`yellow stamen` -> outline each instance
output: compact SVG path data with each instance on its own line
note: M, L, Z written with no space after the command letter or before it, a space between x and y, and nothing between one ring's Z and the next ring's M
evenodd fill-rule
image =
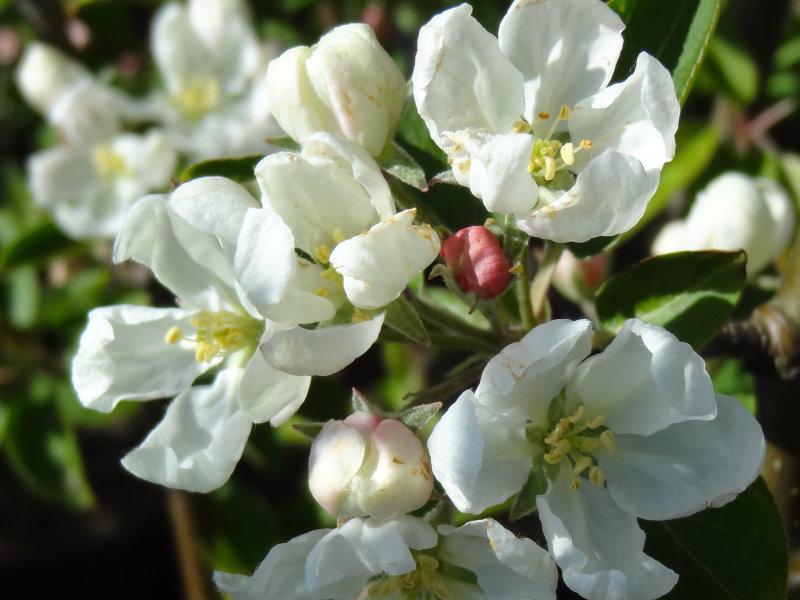
M346 239L344 234L341 228L337 226L332 232L332 236L334 240L337 244L340 243Z
M570 114L570 109L567 105L563 105L560 109L558 117L559 117L559 120L566 120L569 118Z
M547 120L550 118L550 114L547 112L543 111L538 113L538 118L541 120Z
M440 564L438 560L434 557L429 555L422 554L422 555L417 556L416 561L423 569L433 570L434 571L438 569Z
M603 470L596 466L592 466L589 471L588 477L591 483L599 487L603 486L605 479L605 475Z
M509 273L513 274L514 275L519 275L523 273L523 268L521 264L520 263L516 263L515 265L510 268L509 269Z
M582 139L579 144L580 148L586 150L590 149L594 146L593 145L592 141L588 139Z
M605 430L599 437L600 441L603 445L608 451L613 451L615 448L615 441L613 432L609 430Z
M570 488L572 491L576 491L580 488L581 484L580 479L578 478L574 478L570 484Z
M580 405L568 419L569 422L575 424L582 420L584 413L584 406Z
M598 415L587 423L587 427L590 429L595 429L601 426L604 422L604 415Z
M587 456L583 456L577 460L574 466L573 471L574 475L579 475L588 468L592 467L592 459Z
M512 131L516 133L529 133L532 129L531 125L525 121L521 119L521 120L517 121L512 128Z
M183 332L178 326L174 326L170 328L165 336L164 340L167 344L172 345L176 344L183 338Z
M314 294L323 298L327 298L329 295L329 290L323 287L318 287L314 292Z
M324 244L317 246L314 250L314 255L318 262L322 264L328 264L330 259L331 251L330 247Z
M551 181L555 177L556 169L556 164L555 160L551 157L548 156L544 158L545 166L545 172L544 177L546 181Z

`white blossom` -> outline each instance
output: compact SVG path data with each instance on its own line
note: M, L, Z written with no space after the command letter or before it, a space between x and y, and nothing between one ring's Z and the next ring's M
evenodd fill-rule
M164 121L177 145L195 160L266 153L275 149L266 140L282 133L272 117L266 92L266 65L272 57L272 49L259 43L245 3L240 0L190 0L185 4L171 2L161 7L154 17L151 36L152 52L166 92L152 98L146 103L152 116Z
M686 218L666 224L653 243L653 255L686 250L745 250L747 254L747 270L750 275L754 275L776 259L789 243L794 229L795 219L793 204L787 193L777 183L765 178L752 178L738 172L729 172L716 177L699 193Z
M455 179L483 201L489 210L517 215L517 225L530 235L561 242L578 241L621 233L636 224L657 186L661 168L674 154L679 108L670 74L657 60L645 53L639 54L634 72L623 82L608 86L621 50L623 24L620 18L600 0L515 0L502 22L496 39L471 16L471 6L464 4L439 14L421 29L412 80L416 105L436 144L447 153Z
M280 126L299 143L304 143L309 136L319 130L341 135L360 144L373 156L378 156L390 141L404 106L406 95L405 79L391 58L380 45L370 27L364 24L350 24L337 27L325 35L312 47L303 46L292 48L270 63L267 78L273 112Z
M466 600L554 600L557 571L548 553L528 539L516 537L494 520L488 519L470 522L460 527L440 525L437 530L423 520L408 515L390 520L354 518L338 529L314 531L273 547L251 577L215 572L214 579L219 589L236 600L368 600L428 597Z
M267 361L279 370L300 375L329 375L342 369L371 347L379 333L385 316L380 310L400 295L410 279L435 260L441 243L431 226L415 224L415 209L395 214L394 201L378 166L365 150L353 142L325 133L318 133L307 139L301 152L280 152L266 157L256 166L256 178L261 189L263 209L250 209L244 218L241 245L235 261L237 276L249 301L267 318L279 323L266 334L261 349Z
M127 212L135 201L148 193L165 188L169 182L177 162L177 153L161 131L152 131L143 135L118 133L107 138L84 144L64 144L35 153L28 159L28 180L33 200L42 208L49 212L60 228L75 239L112 238L120 231Z
M396 517L420 508L431 496L433 482L428 455L419 438L401 422L393 419L385 419L363 412L356 412L343 421L329 420L312 444L309 461L309 487L314 498L331 514L338 517L352 517L369 516L385 519Z
M91 78L90 74L77 62L71 59L55 48L40 42L33 42L27 45L19 63L16 75L17 85L26 102L44 115L47 115L63 94L79 81Z
M244 448L253 422L271 421L274 426L288 419L304 400L311 379L283 373L271 367L256 350L269 324L239 293L233 265L242 221L248 210L257 204L243 186L221 177L207 177L185 183L168 196L154 195L141 199L130 210L114 247L115 262L133 259L149 267L159 281L177 297L179 308L158 308L124 305L93 309L72 365L72 381L82 405L107 413L123 400L148 400L176 396L159 425L121 461L126 468L139 477L163 485L195 491L211 491L229 478ZM196 378L210 369L218 369L212 384L193 386Z
M701 357L665 330L632 318L604 351L590 357L592 331L591 322L555 320L539 326L490 360L475 392L465 391L438 423L428 441L434 474L458 509L473 514L506 500L522 488L532 469L541 471L549 482L536 503L546 538L567 585L587 599L649 599L661 597L674 586L679 575L643 553L644 534L635 519L668 520L729 502L758 476L766 445L759 425L738 400L715 394Z

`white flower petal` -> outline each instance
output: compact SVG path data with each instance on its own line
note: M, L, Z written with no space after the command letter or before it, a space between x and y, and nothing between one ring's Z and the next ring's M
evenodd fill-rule
M658 186L659 174L657 170L645 171L638 159L613 151L607 151L593 159L579 175L573 187L549 204L536 208L533 213L517 221L518 227L533 237L538 237L558 242L583 242L599 236L610 236L625 232L636 224L643 214L648 202Z
M718 413L715 419L708 421L688 421L676 424L648 436L625 434L615 436L615 450L611 453L602 448L597 454L600 465L604 469L612 498L625 510L641 518L653 520L665 520L689 515L708 507L726 503L749 486L759 474L764 459L765 443L761 428L755 419L737 399L718 395Z
M171 210L166 196L147 196L136 203L129 211L125 223L116 240L114 250L114 260L119 263L128 259L133 259L149 267L160 282L190 306L219 310L227 305L238 306L237 294L233 288L233 269L221 246L219 239L196 229Z
M605 87L610 80L623 44L622 33L624 26L619 16L598 0L516 0L502 21L499 30L499 41L502 51L522 73L525 79L526 117L532 124L540 111L555 116L562 105L573 106L579 101Z
M551 484L547 494L537 497L537 506L544 533L550 550L560 568L565 583L573 590L589 600L623 599L628 600L653 600L666 594L678 582L678 575L643 552L645 537L634 516L624 511L614 503L607 489L584 484L576 492L569 488L571 476L567 469L561 467L559 475Z
M439 253L440 241L435 231L427 223L420 226L413 224L417 209L409 209L376 224L367 232L344 241L337 245L330 256L330 263L337 272L343 276L343 287L348 298L356 307L369 310L383 307L397 298L407 286L409 280L433 262Z
M276 331L262 342L260 348L265 358L273 367L284 372L299 375L312 375L325 376L333 374L344 368L367 351L377 340L385 315L382 313L367 321L339 326L322 327L317 329L306 329L298 326Z
M17 68L16 79L19 90L26 101L42 114L47 114L60 97L79 80L91 77L81 64L71 59L55 48L41 42L31 41L26 46Z
M549 403L564 387L578 364L590 354L593 329L591 322L587 320L574 321L558 319L537 326L517 342L511 344L490 360L483 372L475 394L479 402L495 410L506 410L515 406L536 424L546 424Z
M164 341L166 333L174 326L187 331L192 330L189 313L179 309L166 309L127 305L120 305L93 309L88 316L88 324L81 337L78 351L72 362L72 383L82 404L95 410L109 413L121 400L147 400L170 397L187 390L196 378L208 368L209 364L199 364L195 359L194 348L182 343L171 345Z
M521 489L527 478L532 464L533 448L525 436L526 417L514 409L503 415L479 404L473 393L467 389L445 413L435 427L428 440L428 445L433 473L459 511L477 514L489 507L499 504Z
M278 214L268 209L251 208L246 211L236 243L234 266L237 280L248 299L262 315L268 315L269 307L279 303L283 297L286 289L294 275L297 262L294 239L291 232Z
M316 132L307 139L303 146L302 151L305 156L312 156L325 157L335 161L346 170L350 170L355 180L366 190L377 213L381 219L387 219L396 213L395 204L388 184L376 162L364 148L352 141L326 132Z
M360 432L343 421L329 420L315 438L309 455L308 472L308 486L314 499L326 510L334 516L363 516L364 512L349 504L352 499L348 485L362 467L367 449L366 439Z
M670 73L661 63L646 53L641 53L638 57L635 71L627 80L609 87L577 104L568 121L571 138L575 140L590 139L593 145L593 152L600 153L609 148L638 159L646 170L659 169L675 155L675 134L677 130L680 110ZM576 158L576 165L580 168L584 153L580 153Z
M710 420L715 417L717 408L712 384L703 360L691 347L666 330L637 319L629 319L615 339L601 354L591 357L579 365L573 380L567 385L568 398L583 401L589 418L602 414L606 425L616 434L629 433L648 435L674 424L689 420Z
M443 149L442 135L447 131L453 132L469 128L478 128L497 133L507 133L522 115L524 109L523 76L501 53L497 39L489 33L471 16L472 8L466 3L437 15L421 28L412 79L414 96L418 111L427 125L433 140Z
M470 522L458 528L441 524L438 529L444 540L438 556L450 563L469 570L475 574L487 600L509 600L516 599L555 600L555 590L558 579L557 569L548 552L529 539L519 538L492 519L483 519Z
M434 529L424 521L410 516L404 516L386 521L358 518L350 520L341 527L327 534L311 552L306 565L306 582L313 597L349 600L356 598L369 578L378 574L398 575L412 571L417 567L409 548L419 550L434 547L438 537Z
M256 176L262 192L262 204L278 213L294 235L297 246L313 256L316 248L323 245L334 248L338 237L346 239L365 231L379 219L367 192L338 161L323 157L302 155L290 152L282 152L265 157L255 168Z
M767 236L772 242L771 252L769 253L770 261L779 256L791 240L795 225L795 207L787 191L770 179L764 178L759 178L754 181L760 192L774 224L774 229L772 235Z
M451 159L453 176L461 185L468 186L473 195L481 199L488 210L498 212L513 214L525 213L533 208L538 199L538 186L527 169L529 164L534 141L531 135L521 133L491 134L485 130L468 129L442 133L442 147Z
M657 255L672 253L690 249L688 246L687 223L683 220L679 220L668 223L664 226L657 235L653 243L651 253Z
M125 456L121 462L126 469L138 477L163 486L204 493L218 488L230 477L243 451L251 430L251 421L239 410L237 398L241 369L231 368L219 372L211 385L193 387L177 396L170 404L162 420L150 433L140 445Z
M244 186L224 177L212 176L195 179L181 185L172 192L169 199L169 206L173 211L198 230L215 236L231 249L236 245L245 215L250 208L254 208L259 205Z
M239 404L243 412L255 423L262 423L269 420L274 427L280 425L293 415L306 398L311 381L310 377L293 375L276 370L266 362L260 352L256 351L245 366L239 390Z
M158 10L153 19L151 34L151 52L168 89L173 94L178 93L185 82L210 77L213 72L213 57L193 26L187 10L183 5L176 3L168 3Z
M293 538L290 542L274 545L251 577L216 571L213 578L218 589L235 600L313 600L307 590L304 579L305 564L308 556L316 544L332 530L328 529L318 529Z

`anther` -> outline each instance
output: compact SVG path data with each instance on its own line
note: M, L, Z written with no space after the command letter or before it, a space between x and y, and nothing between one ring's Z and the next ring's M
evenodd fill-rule
M603 445L608 451L613 451L615 447L615 441L613 432L609 430L605 430L599 437L600 441Z
M439 567L439 561L435 557L428 555L423 554L416 557L416 561L421 568L436 571Z
M579 478L575 478L571 481L570 485L570 489L573 491L577 491L580 487L581 483Z
M579 144L581 149L587 150L592 148L593 144L591 140L587 139L582 139Z
M331 249L326 245L318 245L314 250L314 255L318 261L322 264L328 264L330 259Z
M574 164L574 146L571 142L563 145L560 150L560 154L561 158L566 165L570 166Z
M314 294L323 298L327 298L329 295L329 290L323 287L318 287L314 292Z
M588 468L592 467L592 459L587 456L583 456L577 460L574 466L573 471L574 475L579 475Z
M592 466L589 471L588 477L591 483L599 487L604 485L605 477L603 470L596 466Z
M570 108L566 105L562 105L559 112L559 120L566 120L569 118L570 112Z
M167 344L172 345L176 344L182 339L183 335L182 330L176 326L172 326L168 331L165 336L164 340Z
M334 240L337 244L340 243L346 239L344 234L341 228L337 226L332 232L332 236Z
M584 412L584 406L580 405L573 413L569 418L568 416L568 421L574 424L579 422L583 418Z
M543 111L538 113L538 118L541 120L547 120L550 118L550 114L547 112Z
M521 264L520 263L516 263L515 265L510 268L509 269L509 273L513 274L514 275L519 275L523 272L523 268Z
M601 426L604 422L604 415L598 415L586 423L589 429L595 429Z
M521 120L517 121L512 128L512 132L519 133L529 133L532 129L531 125L525 121L521 119Z
M545 172L544 177L546 181L550 181L554 178L556 171L556 163L554 159L549 156L544 157L545 167Z

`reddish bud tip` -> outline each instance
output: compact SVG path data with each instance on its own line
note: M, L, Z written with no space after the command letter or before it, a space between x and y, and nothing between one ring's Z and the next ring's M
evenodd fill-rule
M498 240L490 230L483 226L471 226L458 231L444 241L441 248L441 253L448 267L453 271L456 281L460 288L466 292L473 292L480 297L486 299L494 298L504 292L511 278L509 271L510 266Z

